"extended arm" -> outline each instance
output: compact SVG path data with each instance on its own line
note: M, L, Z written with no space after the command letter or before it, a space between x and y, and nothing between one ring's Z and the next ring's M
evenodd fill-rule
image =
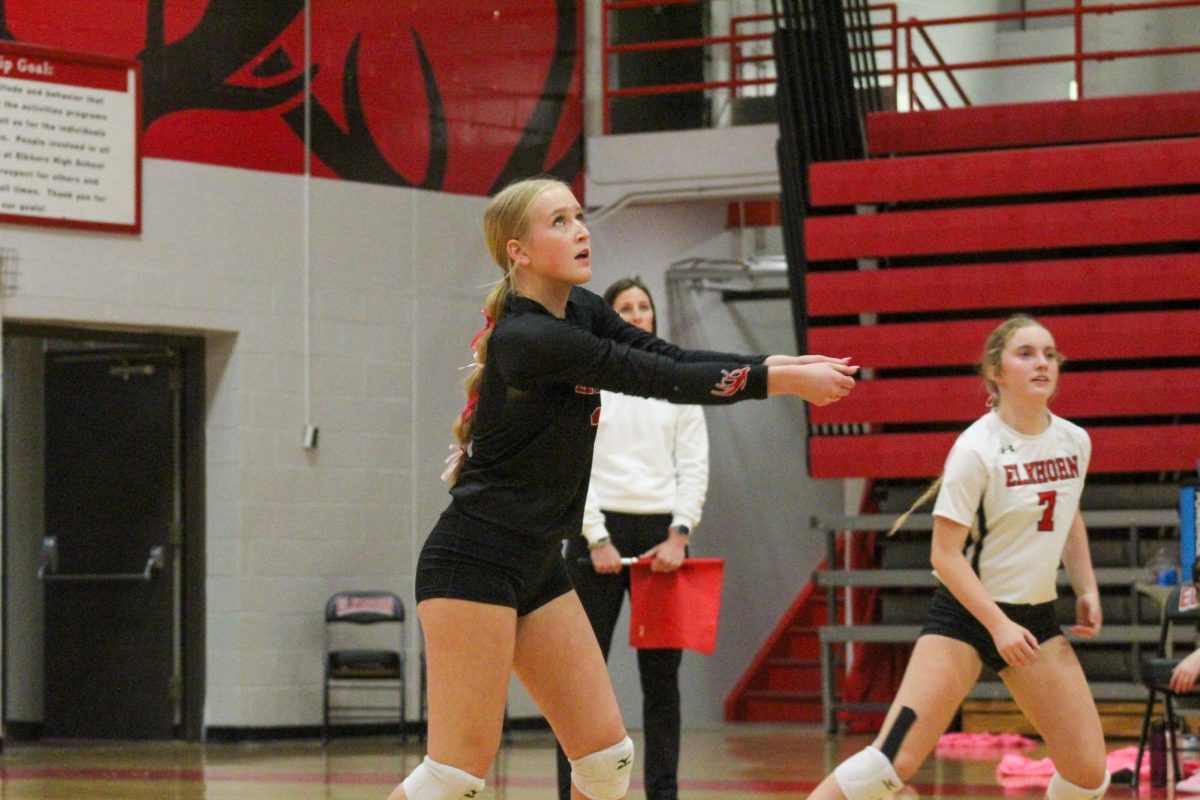
M801 357L821 359L804 364L768 365L767 396L782 394L796 395L815 405L822 406L835 402L848 394L856 384L852 376L858 371L858 367L849 365L848 359L828 359L822 356Z
M617 340L598 336L571 322L541 315L526 315L510 324L499 323L490 342L491 354L507 383L518 388L550 383L569 383L645 397L655 397L677 403L724 404L775 394L793 394L820 406L838 400L853 388L856 368L836 361L805 364L766 365L762 356L747 357L747 361L693 361L679 356L680 351L668 354L639 349Z

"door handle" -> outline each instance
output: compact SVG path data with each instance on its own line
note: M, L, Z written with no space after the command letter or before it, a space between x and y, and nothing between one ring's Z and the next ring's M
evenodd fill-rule
M143 571L134 573L62 574L57 572L59 551L56 537L43 537L43 559L37 573L37 578L45 583L56 582L150 582L153 578L154 569L163 569L165 562L165 548L161 545L151 546Z

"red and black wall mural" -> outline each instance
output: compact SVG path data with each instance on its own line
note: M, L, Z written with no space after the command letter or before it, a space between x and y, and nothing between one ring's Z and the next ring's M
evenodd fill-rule
M62 50L140 59L143 66L144 156L288 173L303 171L306 83L311 85L311 164L316 176L466 194L489 195L517 178L546 172L578 185L582 169L582 0L311 0L311 61L305 74L305 0L0 0L0 38Z

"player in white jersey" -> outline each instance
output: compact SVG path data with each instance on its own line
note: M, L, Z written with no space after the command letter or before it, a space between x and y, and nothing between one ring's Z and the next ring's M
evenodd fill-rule
M1049 423L1045 430L1035 435L1024 434L1006 424L998 413L987 413L959 436L946 461L940 490L933 514L969 528L968 555L987 593L997 602L1035 604L1055 600L1057 568L1080 498L1091 453L1090 439L1084 430L1070 422L1047 412Z
M1090 439L1083 429L1049 412L1048 404L1055 391L1062 359L1048 330L1027 316L1016 316L1002 324L989 335L979 367L989 392L990 411L959 436L947 459L942 477L913 506L914 510L936 493L931 561L940 584L882 730L873 744L847 759L809 795L809 800L890 800L923 763L978 678L984 662L993 667L1044 740L1056 769L1045 794L1048 800L1100 800L1109 783L1103 734L1097 710L1079 661L1055 619L1055 577L1061 560L1076 595L1076 623L1070 630L1083 638L1097 635L1102 621L1100 600L1079 502L1091 453Z

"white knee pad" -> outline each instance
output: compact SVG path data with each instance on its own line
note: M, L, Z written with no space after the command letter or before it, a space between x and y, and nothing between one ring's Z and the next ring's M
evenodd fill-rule
M895 771L889 759L878 749L868 746L844 761L835 769L834 776L837 784L848 800L890 800L903 788L903 782Z
M1111 774L1106 770L1103 781L1099 787L1094 789L1085 789L1066 780L1056 771L1053 775L1046 792L1047 800L1099 800L1103 798L1110 782Z
M402 783L407 800L469 800L480 795L485 785L485 781L457 768L437 762L426 755L421 763Z
M590 800L618 800L627 794L634 758L634 746L632 741L627 735L623 740L610 747L571 761L572 769L571 778L574 785Z

